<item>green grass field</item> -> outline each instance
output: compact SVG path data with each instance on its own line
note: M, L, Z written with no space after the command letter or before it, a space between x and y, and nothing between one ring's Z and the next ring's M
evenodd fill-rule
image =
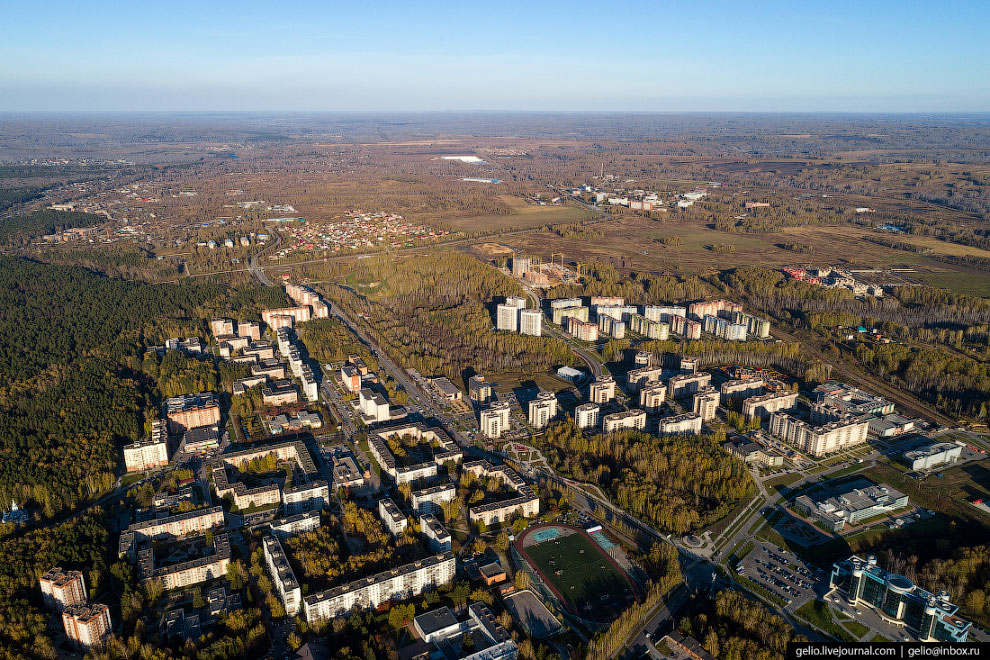
M525 548L527 554L549 581L553 584L576 611L584 613L588 604L592 612L599 608L599 604L609 607L612 603L624 604L630 589L626 580L607 560L599 548L583 535L577 533L564 537L550 540Z
M986 297L990 295L990 278L975 276L969 273L959 272L926 272L924 273L914 273L913 277L931 286L947 289L955 293L969 295Z

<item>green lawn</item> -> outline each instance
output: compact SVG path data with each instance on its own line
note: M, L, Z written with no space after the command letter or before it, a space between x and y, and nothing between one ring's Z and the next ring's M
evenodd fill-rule
M813 600L806 603L796 610L794 613L803 618L814 627L830 635L844 641L856 641L856 638L840 626L834 621L826 603L817 600Z
M974 277L971 273L951 272L914 273L912 276L931 286L947 289L955 293L985 297L990 296L990 278L982 277Z
M526 553L546 577L560 592L575 610L582 611L584 603L589 602L594 607L601 602L608 604L614 602L625 603L626 594L630 592L629 585L626 580L607 560L599 548L581 534L575 533L565 537L553 539L525 548ZM603 602L602 596L608 596Z
M842 624L846 629L859 639L862 639L869 631L868 627L856 621L849 621Z

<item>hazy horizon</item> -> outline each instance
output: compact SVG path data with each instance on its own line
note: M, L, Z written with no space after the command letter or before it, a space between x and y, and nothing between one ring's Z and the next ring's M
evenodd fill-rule
M0 72L0 112L115 112L380 112L883 113L969 113L990 111L990 48L982 32L990 20L990 6L972 1L937 5L881 2L799 6L767 2L740 4L717 0L698 8L684 3L615 3L606 8L592 3L505 3L495 8L448 4L423 8L388 2L369 10L362 6L292 2L238 5L236 10L179 2L164 6L130 6L123 12L113 3L42 2L1 8L0 19L11 28L0 49L5 66Z

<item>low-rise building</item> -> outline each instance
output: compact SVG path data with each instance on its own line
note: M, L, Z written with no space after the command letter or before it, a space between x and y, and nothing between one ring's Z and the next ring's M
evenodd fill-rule
M966 642L971 626L970 622L958 616L959 607L950 602L949 592L941 591L936 594L922 589L903 576L887 572L878 566L876 558L871 555L865 560L857 556L835 562L830 575L829 590L837 592L853 608L866 606L880 613L882 618L896 625L902 625L922 642Z
M423 655L450 660L514 660L518 655L518 647L484 603L474 603L468 607L468 620L459 623L451 611L446 607L421 614L414 619L414 627L424 642L430 645ZM467 639L471 639L470 646L463 642Z
M922 471L953 463L959 460L962 450L960 445L950 442L938 442L902 453L904 461L912 471Z
M783 463L783 456L769 451L761 445L755 442L737 441L731 441L724 444L723 448L735 455L745 462L770 467L780 467Z
M862 487L853 488L834 495L816 500L807 495L801 495L795 501L796 508L812 517L832 531L840 531L848 524L855 524L878 515L889 513L907 507L910 502L907 495L886 485L869 484Z

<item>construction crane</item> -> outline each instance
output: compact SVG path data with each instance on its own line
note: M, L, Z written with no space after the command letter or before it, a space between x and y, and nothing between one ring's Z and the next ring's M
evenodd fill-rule
M552 266L554 263L554 259L556 256L560 256L560 263L562 270L564 266L564 253L555 252L550 255L550 262Z

